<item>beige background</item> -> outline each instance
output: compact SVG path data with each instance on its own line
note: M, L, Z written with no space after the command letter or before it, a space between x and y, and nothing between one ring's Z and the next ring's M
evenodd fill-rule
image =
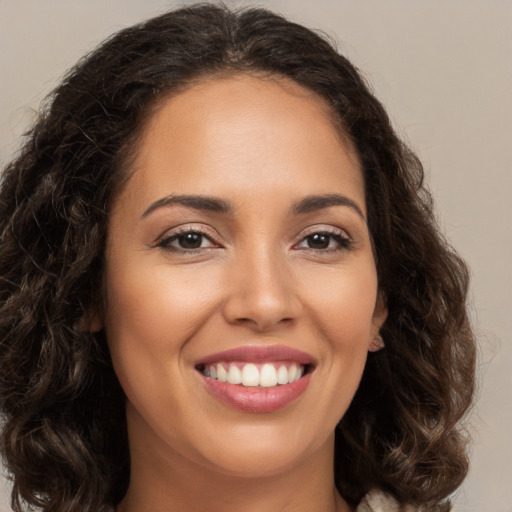
M397 127L423 160L435 196L442 225L454 244L470 263L473 275L473 313L481 344L479 369L480 379L479 401L471 418L474 442L471 474L456 497L456 510L460 512L483 511L512 512L512 444L509 439L512 429L512 228L511 191L512 183L512 0L269 0L252 3L269 7L313 28L319 28L336 38L341 48L364 72L381 100L386 104ZM13 153L20 135L33 118L33 111L70 65L108 35L127 25L158 13L179 2L153 0L0 0L0 163L5 164ZM8 483L0 478L0 512L8 512Z

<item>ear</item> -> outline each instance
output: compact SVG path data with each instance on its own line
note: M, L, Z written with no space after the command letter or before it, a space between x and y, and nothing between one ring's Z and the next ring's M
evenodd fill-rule
M103 319L99 312L96 312L91 316L88 327L90 332L98 332L103 329L104 325Z
M380 334L380 330L388 316L388 311L386 301L383 294L379 292L372 318L372 324L368 348L369 352L375 352L385 347L384 342Z
M95 310L91 312L85 313L80 320L79 327L81 331L94 333L102 330L104 326L103 316L97 308L94 308Z

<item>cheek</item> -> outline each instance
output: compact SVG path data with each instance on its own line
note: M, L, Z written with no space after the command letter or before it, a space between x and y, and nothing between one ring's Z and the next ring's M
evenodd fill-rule
M360 264L338 268L325 269L315 274L311 273L305 276L304 287L308 290L307 303L310 308L317 327L331 343L340 348L350 349L353 345L354 350L362 345L366 348L372 329L372 321L377 295L377 278L373 260L368 259Z
M116 372L127 395L136 390L137 394L151 392L151 387L180 373L183 360L182 353L188 341L207 319L212 307L216 302L217 286L211 286L216 282L215 276L209 273L209 279L205 279L202 274L184 269L173 269L161 264L150 266L112 265L106 284L108 303L106 314L106 334Z
M199 272L181 268L176 269L164 264L157 264L152 266L137 266L132 273L129 267L116 272L111 272L107 283L108 309L107 319L109 328L115 339L119 333L129 334L132 338L136 337L139 343L146 345L148 349L154 345L173 345L172 340L176 340L177 344L186 339L188 333L196 328L202 321L208 308L216 299L216 276L209 271L208 280Z
M318 334L317 343L318 351L321 355L321 364L318 369L323 375L324 390L319 407L323 410L331 411L331 422L334 426L346 411L358 387L366 361L369 342L373 332L373 316L377 293L377 279L373 260L368 260L365 265L341 268L332 268L327 272L317 273L314 280L309 283L308 307L313 324L314 332Z

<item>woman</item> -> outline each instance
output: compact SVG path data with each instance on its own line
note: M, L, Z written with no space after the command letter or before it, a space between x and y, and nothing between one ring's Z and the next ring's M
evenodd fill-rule
M448 498L465 477L467 462L460 422L472 401L475 345L466 312L467 269L437 231L420 163L395 135L380 103L373 97L353 66L315 33L264 10L231 11L224 7L204 5L174 11L118 33L76 66L52 95L20 154L4 171L0 195L0 313L1 403L5 418L1 448L13 481L13 510L23 510L24 502L46 511L299 510L398 510L401 505L423 510L449 510Z

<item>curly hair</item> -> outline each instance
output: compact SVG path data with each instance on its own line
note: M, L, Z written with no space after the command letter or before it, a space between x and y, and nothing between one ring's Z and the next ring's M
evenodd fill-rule
M0 405L3 416L1 452L13 481L12 508L21 512L27 504L47 512L104 512L120 501L127 489L130 468L123 394L112 367L104 334L87 332L83 322L101 300L107 223L112 198L129 176L131 159L144 124L161 101L198 78L220 74L252 72L289 78L325 99L342 130L358 151L364 174L369 227L374 247L380 289L390 313L382 331L387 349L370 354L359 389L336 430L335 473L337 489L348 502L356 505L367 491L378 486L404 503L421 504L432 510L450 510L449 496L460 484L467 473L466 434L460 423L471 404L474 385L475 343L466 308L468 272L464 263L439 233L420 162L396 135L383 108L353 65L321 35L263 9L231 10L221 5L202 4L175 10L117 33L74 67L46 101L19 154L0 177Z

